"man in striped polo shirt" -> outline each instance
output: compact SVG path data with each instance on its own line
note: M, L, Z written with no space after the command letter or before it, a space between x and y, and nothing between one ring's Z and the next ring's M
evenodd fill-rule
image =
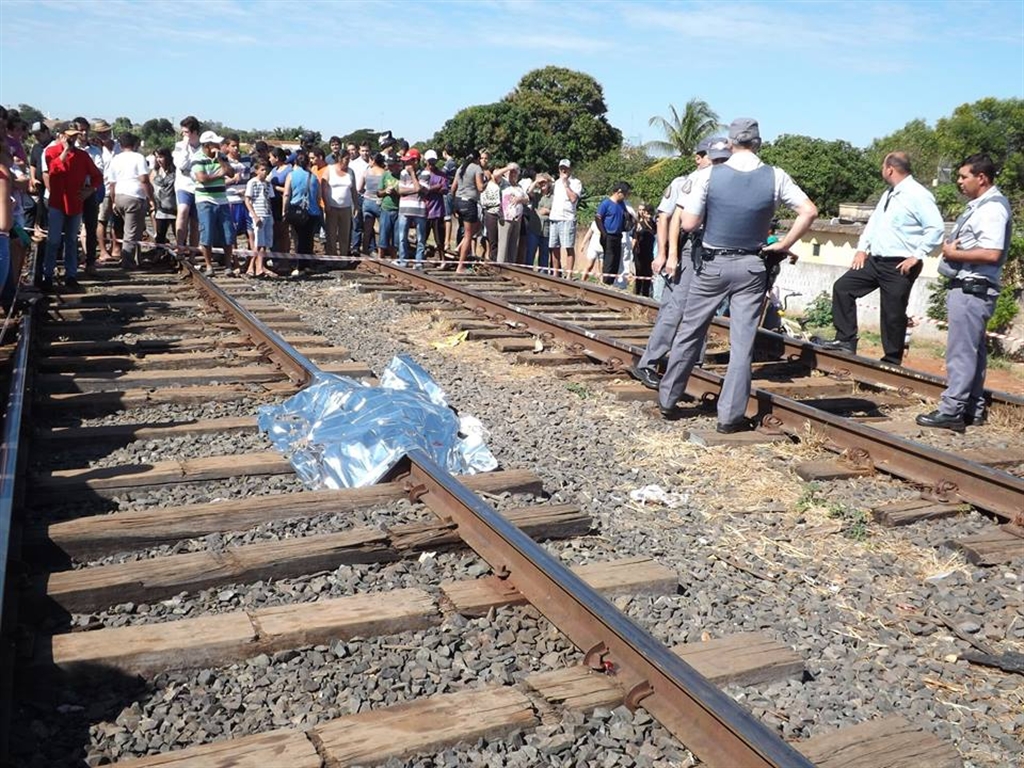
M235 233L226 192L226 180L235 174L227 156L219 151L224 139L212 131L206 131L199 137L203 152L191 162L190 175L195 181L195 198L198 214L200 234L200 247L205 263L207 276L213 276L212 248L223 247L229 276L238 275L236 258L233 251Z

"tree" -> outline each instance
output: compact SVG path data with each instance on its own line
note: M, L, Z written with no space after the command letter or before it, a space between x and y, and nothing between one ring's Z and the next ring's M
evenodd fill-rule
M30 125L35 122L45 120L45 116L43 112L31 105L22 103L18 105L16 109L24 121Z
M376 152L378 145L377 144L380 132L370 128L360 128L341 136L342 144L353 143L357 146L365 142L369 144L372 152Z
M845 141L829 141L798 135L782 135L777 140L763 145L760 155L764 162L786 170L815 203L824 217L837 215L840 202L864 201L877 187L878 171L862 152Z
M670 116L665 117L657 115L650 118L649 125L659 127L664 133L667 140L663 141L657 140L649 142L644 147L648 149L670 154L674 153L685 157L693 154L697 145L701 140L714 134L721 126L718 116L705 101L695 97L687 102L681 116L673 105L669 104Z
M435 148L449 143L460 157L472 149L488 148L498 163L513 161L538 169L554 169L560 157L568 157L575 163L583 163L622 145L621 132L609 124L605 114L607 110L600 84L589 75L564 68L550 66L526 73L514 90L498 102L464 108L444 124L430 142Z
M167 118L152 118L143 123L138 129L140 137L146 150L151 151L164 147L168 148L172 147L177 139L178 134L173 124Z

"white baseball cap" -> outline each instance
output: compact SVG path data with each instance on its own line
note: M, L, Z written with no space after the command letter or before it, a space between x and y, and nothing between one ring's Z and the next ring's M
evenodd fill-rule
M200 135L200 144L221 144L224 142L224 138L218 135L213 131L207 130Z
M571 163L569 159L564 158L559 161L558 165L561 169L561 167L571 168Z
M424 160L428 161L433 160L438 160L438 155L436 151L431 149L426 151L424 155Z

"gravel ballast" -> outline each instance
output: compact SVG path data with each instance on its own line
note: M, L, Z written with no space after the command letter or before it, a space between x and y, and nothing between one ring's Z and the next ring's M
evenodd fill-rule
M568 564L644 554L678 571L680 594L617 600L626 612L665 643L693 642L741 631L766 631L806 660L805 679L728 691L786 738L803 738L896 712L957 746L969 767L1020 764L1024 690L1020 677L966 663L959 655L970 648L944 624L1005 651L1024 651L1023 557L1008 566L979 570L942 544L992 525L975 513L895 530L865 521L864 511L887 501L916 497L914 489L881 476L807 485L791 471L797 460L820 456L811 447L776 444L746 448L701 448L685 441L682 429L714 426L713 413L669 425L657 419L647 403L617 402L591 377L559 378L557 371L520 366L479 342L435 350L430 344L451 333L424 314L352 289L345 273L330 281L274 281L265 288L284 306L300 307L309 325L379 372L395 353L409 353L434 377L460 412L475 415L492 431L489 445L504 468L531 468L543 477L552 503L575 503L596 519L598 535L546 545ZM287 725L309 724L392 701L488 682L514 683L527 673L578 661L577 653L529 608L509 608L472 621L451 617L434 629L277 654L221 669L159 675L147 694L61 702L63 715L44 708L23 713L25 728L47 751L25 765L61 765L75 738L88 746L91 764ZM678 766L691 761L684 748L642 713L598 711L587 715L568 714L538 730L389 765ZM416 585L436 578L466 578L481 565L467 553L444 553L434 558L375 567L347 567L309 579L222 587L159 606L117 606L86 622L110 625L177 618L195 611L227 610ZM287 523L184 545L186 550L405 519L411 510L403 503L338 520L329 515L303 522L301 531ZM217 487L145 495L160 506L239 496L248 491L229 482ZM674 495L674 508L632 501L629 492L654 483ZM546 640L543 647L500 641L525 629ZM967 432L979 447L1010 438L999 432ZM145 508L134 498L121 508Z

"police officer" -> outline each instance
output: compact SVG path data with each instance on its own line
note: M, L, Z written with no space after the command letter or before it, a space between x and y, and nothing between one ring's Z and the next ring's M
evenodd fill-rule
M1011 210L1008 200L992 182L997 174L992 158L985 154L975 154L964 160L958 172L958 187L970 201L943 246L938 272L952 279L947 297L948 333L946 359L948 379L937 410L915 418L918 425L963 432L967 424L979 425L985 421L984 383L987 359L985 332L999 294L1001 269L1007 258L1011 237Z
M662 376L657 369L658 362L669 352L685 308L690 282L694 273L692 254L693 244L700 239L700 230L690 233L680 248L678 226L672 238L675 248L669 247L670 225L680 194L690 191L693 178L700 169L710 166L714 162L724 162L732 155L725 137L703 139L697 146L694 156L698 169L688 175L675 178L666 188L657 210L657 233L658 255L651 268L656 280L664 280L664 291L662 303L643 354L631 373L647 388L657 390Z
M786 251L811 227L818 209L785 171L762 164L756 153L761 144L758 122L750 118L738 118L730 124L729 137L732 154L726 163L697 171L690 192L680 197L675 215L684 231L694 232L704 220L703 263L691 282L683 316L671 350L666 371L659 388L659 406L663 418L671 420L682 416L677 407L715 311L725 297L730 300L730 357L727 373L718 400L718 432L733 433L752 428L745 415L751 387L753 347L767 284L767 271L761 252ZM781 203L793 209L797 215L794 224L784 238L768 246L764 242L772 219Z

